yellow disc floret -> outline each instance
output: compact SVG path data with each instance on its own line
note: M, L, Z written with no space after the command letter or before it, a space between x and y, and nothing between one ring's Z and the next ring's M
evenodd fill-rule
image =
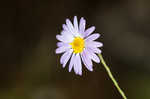
M75 37L77 38L74 38L73 42L69 44L71 45L74 52L75 53L81 53L83 51L84 47L84 39L80 37Z

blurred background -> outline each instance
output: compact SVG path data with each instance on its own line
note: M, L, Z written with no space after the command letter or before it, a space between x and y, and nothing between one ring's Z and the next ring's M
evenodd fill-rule
M78 18L83 17L87 20L87 27L94 25L96 28L95 32L99 32L102 36L97 40L103 42L104 45L102 49L102 53L106 62L110 67L117 81L126 94L129 99L150 99L150 34L150 0L1 0L0 3L0 99L123 99L120 95L109 78L104 68L101 64L94 64L94 72L89 72L84 66L83 71L83 76L76 76L73 71L69 74L68 69L68 65L64 70L59 62L60 56L55 54L56 44L57 41L55 36L60 33L61 30L66 18L73 19L74 14L78 16Z

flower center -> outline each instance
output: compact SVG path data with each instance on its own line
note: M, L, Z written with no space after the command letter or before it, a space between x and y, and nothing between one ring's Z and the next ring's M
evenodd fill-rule
M83 51L84 47L84 39L80 37L75 37L77 38L74 38L73 42L69 44L71 45L74 52L75 53L81 53Z

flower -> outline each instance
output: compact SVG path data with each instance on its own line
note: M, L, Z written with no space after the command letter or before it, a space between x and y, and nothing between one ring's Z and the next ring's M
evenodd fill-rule
M80 20L79 24L78 26L77 16L74 16L73 25L72 22L68 19L66 19L66 24L64 24L62 25L63 29L60 35L56 35L57 40L61 41L57 43L57 47L58 47L56 50L56 54L64 53L63 54L61 57L60 62L64 68L69 60L70 58L69 68L69 72L71 72L72 68L74 68L74 72L78 75L82 75L82 63L80 62L84 62L83 63L89 71L93 71L93 65L92 60L97 63L100 63L100 59L99 58L96 54L100 54L101 52L101 50L97 47L101 47L104 45L100 42L94 41L100 37L100 34L98 33L91 34L94 32L95 28L94 26L91 27L87 29L85 29L86 22L84 18L82 17Z

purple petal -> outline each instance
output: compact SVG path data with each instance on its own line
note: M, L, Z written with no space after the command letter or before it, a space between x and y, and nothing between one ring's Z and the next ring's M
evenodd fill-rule
M68 42L66 38L64 36L60 35L56 35L56 39L63 42Z
M95 47L93 47L88 49L92 50L94 53L100 54L102 52L99 48Z
M63 41L63 37L60 35L56 35L56 39L60 41Z
M75 54L74 62L74 66L73 66L75 74L78 74L78 70L77 61L77 54Z
M69 19L66 19L66 23L68 28L70 32L74 33L74 30L73 25Z
M62 32L61 30L61 35L71 35L71 33L67 32L69 31L64 30Z
M84 40L88 41L92 41L95 40L100 37L100 34L98 33L96 33L91 35Z
M80 20L79 27L81 35L82 34L84 33L85 29L86 22L84 18L82 17Z
M74 66L74 70L76 74L81 75L82 75L82 70L81 59L79 54L76 54L75 59L74 63L75 61Z
M74 38L72 34L68 34L67 32L63 31L60 33L63 35L56 35L56 39L65 43L69 43L73 41Z
M71 59L69 66L69 71L70 73L74 64L75 58L75 54L73 52Z
M102 47L104 45L100 42L95 41L91 41L87 42L89 41L85 42L85 46L88 47L93 47L91 48L96 47Z
M86 52L84 50L81 54L81 57L84 64L89 71L93 71L93 65L91 60L88 55L88 53L84 53Z
M67 26L66 24L63 24L63 31L60 33L63 35L72 35L73 36L74 35Z
M74 27L77 32L78 30L78 25L77 16L74 16Z
M93 31L94 33L95 27L96 26L93 26L89 28L85 31L85 37L89 36Z
M85 50L88 51L85 53L88 53L89 57L94 61L97 63L100 63L100 60L98 56L89 49Z
M70 45L69 44L58 48L57 48L55 52L56 52L56 54L62 53L68 50L69 48L70 50Z
M67 28L66 24L63 24L62 26L65 31L68 31L68 26Z
M62 42L58 42L57 45L57 47L59 47L63 46L64 43Z
M71 48L69 51L67 51L61 56L60 63L63 64L63 69L65 67L67 63L70 58L73 51Z
M57 42L57 47L61 47L66 45L68 43L61 42Z
M68 27L67 28L66 24L63 24L63 28L64 30L60 33L63 35L68 35L73 37L74 33L72 33Z

